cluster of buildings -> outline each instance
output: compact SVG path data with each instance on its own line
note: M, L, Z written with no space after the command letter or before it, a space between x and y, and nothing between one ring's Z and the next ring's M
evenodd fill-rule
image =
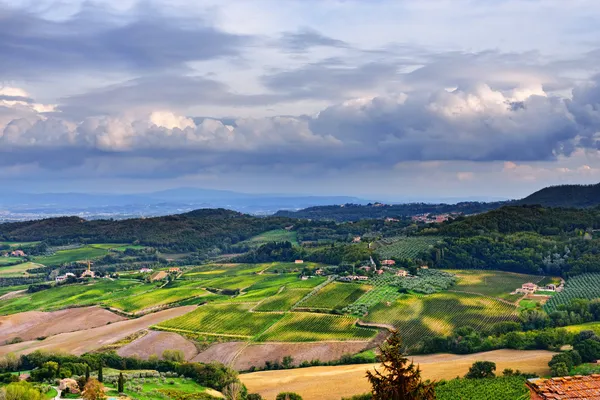
M20 250L12 250L14 251L9 251L5 253L1 254L5 257L26 257L26 253L24 251Z
M535 294L538 290L547 291L558 292L562 291L564 287L564 283L561 283L558 287L554 284L550 284L541 287L533 283L529 282L528 283L522 284L521 288L516 289L514 293L519 294Z
M459 214L454 213L436 214L424 213L426 214L421 214L410 217L413 222L432 223L439 223L447 221L450 218L452 218Z

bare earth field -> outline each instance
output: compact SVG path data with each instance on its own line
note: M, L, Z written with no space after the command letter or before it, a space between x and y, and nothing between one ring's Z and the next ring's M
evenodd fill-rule
M53 336L41 341L28 341L11 345L0 346L0 356L12 352L16 354L24 354L32 352L36 350L43 350L55 352L63 352L78 355L95 350L105 345L112 343L132 334L142 329L146 329L153 325L168 319L174 318L185 314L192 311L197 306L186 306L166 310L151 314L135 319L129 320L125 320L98 327L80 331L67 333L63 333Z
M227 342L225 343L218 343L212 345L192 359L193 362L198 362L207 363L215 361L228 365L232 362L238 352L247 345L246 342Z
M40 312L34 311L5 316L0 316L0 338L2 338L2 343L18 337L25 341L56 335L62 333L88 329L102 326L124 320L124 318L104 309L96 307L85 307L68 309L52 312Z
M150 331L148 334L120 348L117 352L120 356L130 357L135 356L143 359L147 359L154 354L160 358L164 350L181 350L184 354L187 361L193 358L198 354L195 344L176 333L154 331Z
M317 359L323 361L329 361L336 360L347 354L354 354L364 350L370 341L355 342L325 342L303 343L275 343L253 344L244 349L241 353L235 360L233 368L237 370L247 370L252 366L263 368L265 361L281 361L284 356L292 356L295 365L299 364L303 361L309 361Z
M297 392L306 400L340 400L341 397L368 392L369 386L365 376L366 371L378 366L378 364L365 364L329 367L315 367L287 370L267 371L244 374L240 375L241 380L247 387L250 392L258 392L267 400L273 400L278 393L284 391ZM548 362L555 353L540 350L530 351L508 350L497 350L488 352L466 355L440 354L412 357L415 363L421 366L424 378L436 380L443 379L450 379L465 374L474 361L494 361L497 365L497 370L501 371L506 368L518 369L524 372L543 374L549 374Z

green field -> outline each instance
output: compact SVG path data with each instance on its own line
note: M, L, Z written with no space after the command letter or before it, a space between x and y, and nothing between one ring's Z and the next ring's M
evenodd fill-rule
M215 296L212 294L196 286L188 285L186 286L154 289L154 286L145 292L104 302L106 305L120 309L126 312L134 312L139 311L153 307L160 306L194 297L207 296Z
M108 254L108 250L103 248L93 247L89 245L73 249L55 251L55 255L35 257L35 262L46 265L51 266L80 261L88 260L101 257Z
M544 308L549 313L557 310L562 305L570 303L574 299L579 298L592 300L600 297L600 273L587 273L567 279L565 286L563 291L557 293L549 299Z
M125 394L133 398L141 400L186 399L191 395L205 392L206 388L189 379L181 378L169 378L165 381L158 378L139 378L127 379L125 385ZM116 398L118 394L115 383L106 383L105 387L109 388L106 394L111 398ZM132 371L123 371L124 376ZM139 390L134 390L134 387L138 387ZM189 397L191 399L196 397Z
M256 311L289 311L292 307L309 293L313 290L311 289L291 289L285 288L282 292L277 294L270 297L264 301L257 307L256 306Z
M114 281L106 280L102 280L87 284L81 284L60 286L55 288L25 295L20 297L4 301L0 303L0 315L6 315L21 312L37 310L44 311L50 311L68 307L100 304L127 293L131 293L130 291L144 287L139 281L127 280L118 280Z
M40 243L39 241L29 242L23 242L5 241L0 241L0 246L8 246L13 249L15 249L21 247L25 247L34 245Z
M92 244L88 244L87 246L94 248L106 250L119 251L124 251L128 249L139 250L147 248L149 246L137 245L133 245L125 243L96 243Z
M517 376L515 377L503 377L480 379L455 379L443 382L437 384L435 390L437 400L479 400L483 399L498 400L523 400L530 399L530 394L529 390L525 384L525 378Z
M286 313L286 315L257 339L260 341L270 341L299 342L329 340L367 340L376 335L377 330L358 327L355 324L356 318L345 316L341 316L326 314L309 313L299 312Z
M298 245L297 236L297 232L289 230L282 229L278 229L265 232L240 243L241 244L257 245L258 246L266 243L273 242L280 242L289 241L294 245Z
M321 288L318 292L301 303L297 306L304 308L335 309L342 308L353 303L361 297L365 293L371 289L371 286L352 283L345 283L333 282Z
M210 304L198 307L196 310L184 315L161 323L157 325L157 329L222 336L237 336L250 338L254 336L258 333L262 332L283 316L277 313L250 313L250 308L255 304L226 304Z
M443 238L434 236L411 236L407 237L403 236L398 236L384 239L377 242L376 245L376 252L381 259L398 258L415 259L424 252L432 248L437 243L444 239Z
M578 333L584 330L590 330L594 331L597 335L600 335L600 322L590 322L588 323L573 325L566 326L563 328L572 333Z
M0 287L0 297L6 294L14 291L18 291L26 289L30 286L28 285L16 285L18 286Z
M511 301L515 301L523 295L510 295L514 290L521 287L522 284L529 282L537 282L543 277L535 275L530 275L499 271L475 270L460 270L444 270L458 276L458 281L452 289L461 291L477 293L488 296L500 298Z
M488 329L498 322L516 319L516 308L503 302L482 296L459 293L443 292L425 296L403 295L391 304L381 303L372 308L366 316L360 319L367 322L392 325L398 329L408 347L413 346L424 338L439 335L445 336L451 334L456 327L470 326L478 330Z
M26 262L28 263L24 263L8 266L0 266L0 277L10 277L25 276L29 275L27 272L28 269L32 269L41 267L42 266L30 262Z
M0 256L0 267L7 265L12 265L16 263L21 263L23 260L23 258L19 257L6 257Z

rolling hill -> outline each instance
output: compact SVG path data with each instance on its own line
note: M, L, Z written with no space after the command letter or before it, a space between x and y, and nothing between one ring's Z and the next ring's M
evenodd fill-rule
M522 199L517 201L517 204L530 205L541 205L545 207L585 208L600 205L600 183L591 185L562 185L546 187Z

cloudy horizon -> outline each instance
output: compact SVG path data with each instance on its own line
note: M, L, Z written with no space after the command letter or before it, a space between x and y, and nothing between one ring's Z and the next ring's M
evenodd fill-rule
M62 191L132 193L179 187L198 187L256 193L289 193L323 195L351 195L374 199L477 197L518 198L549 185L600 181L600 3L581 0L566 2L547 0L314 1L227 0L223 1L4 1L0 1L0 185L19 191L56 192Z

